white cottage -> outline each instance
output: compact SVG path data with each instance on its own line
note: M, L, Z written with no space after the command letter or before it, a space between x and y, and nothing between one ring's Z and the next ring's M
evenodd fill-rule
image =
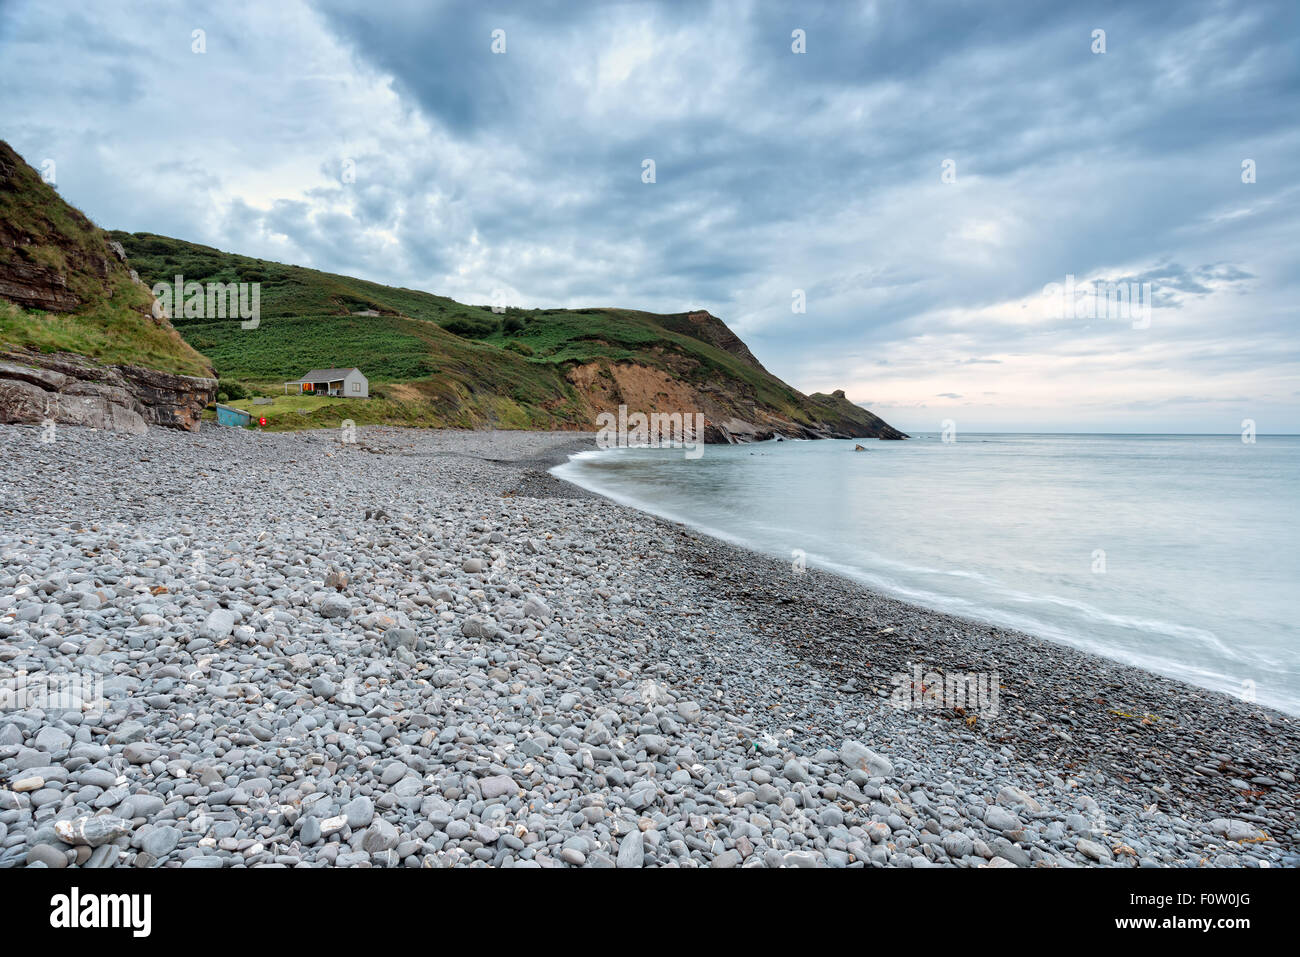
M356 368L348 369L323 369L311 370L299 379L284 383L286 395L292 385L298 394L311 394L358 398L368 398L368 379Z

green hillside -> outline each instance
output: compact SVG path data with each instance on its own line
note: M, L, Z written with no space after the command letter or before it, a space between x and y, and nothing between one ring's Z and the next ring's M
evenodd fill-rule
M221 376L252 381L277 381L295 376L297 366L317 367L359 365L363 357L371 381L405 381L444 371L430 345L455 348L422 325L403 320L422 320L439 326L459 339L489 346L494 356L506 351L539 367L599 360L649 361L656 346L668 353L696 358L712 370L723 370L771 391L772 400L793 401L798 393L740 359L691 336L672 331L659 320L683 319L623 309L546 310L509 308L499 315L486 306L465 305L443 296L222 252L213 248L146 233L118 232L110 234L125 247L131 264L149 285L182 274L187 282L261 282L261 327L249 331L228 320L193 320L174 315L172 321L190 343L213 360ZM654 361L667 369L668 355ZM357 316L357 312L376 311L378 316Z
M211 360L232 400L250 391L278 392L280 384L312 368L358 366L367 375L380 402L357 414L383 421L429 421L446 425L591 428L598 401L571 380L574 367L596 364L604 375L621 363L654 370L708 396L718 414L752 418L755 411L809 428L825 421L825 410L763 369L721 321L704 313L663 315L613 308L566 310L508 308L503 314L441 296L239 255L154 234L113 232L146 283L169 282L179 273L188 281L261 283L261 321L258 329L243 330L237 320L171 318L188 343ZM298 420L313 425L314 415Z

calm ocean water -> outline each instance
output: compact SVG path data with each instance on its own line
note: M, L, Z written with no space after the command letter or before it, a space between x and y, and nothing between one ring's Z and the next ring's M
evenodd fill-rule
M1300 637L1294 604L1300 575L1300 436L1260 436L1250 445L1235 436L967 434L948 444L932 433L901 442L863 441L869 452L853 452L854 441L774 442L744 446L709 446L701 458L688 461L681 450L619 449L584 453L555 469L554 474L623 502L791 561L800 550L810 566L835 571L913 603L1028 632L1207 687L1249 697L1292 713L1300 713Z

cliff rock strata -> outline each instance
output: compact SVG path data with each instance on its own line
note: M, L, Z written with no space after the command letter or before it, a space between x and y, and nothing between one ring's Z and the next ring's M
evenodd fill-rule
M49 421L139 434L151 424L197 432L202 410L215 399L217 379L179 375L132 365L101 365L74 354L0 351L0 423L39 423Z

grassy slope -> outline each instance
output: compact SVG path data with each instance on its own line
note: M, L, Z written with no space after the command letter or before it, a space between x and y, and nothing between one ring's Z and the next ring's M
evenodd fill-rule
M786 384L741 358L678 330L690 328L682 316L664 316L624 309L542 310L509 309L504 315L443 297L243 256L153 234L115 232L133 266L149 284L182 274L187 282L261 282L261 325L246 331L234 320L172 319L189 343L212 359L220 376L274 394L280 383L311 368L360 366L372 382L372 392L382 401L359 413L371 421L424 421L447 425L551 428L564 425L591 427L589 412L565 376L566 368L578 363L630 361L656 367L701 387L722 386L729 392L748 395L766 407L802 424L817 421L816 409ZM368 309L378 316L354 315Z
M68 289L82 301L80 307L69 313L43 312L0 301L0 347L29 348L44 352L68 351L111 363L129 363L177 373L202 376L210 374L208 363L167 324L154 321L149 314L152 298L147 289L131 281L128 270L108 248L106 235L78 210L63 201L53 189L5 143L0 140L0 161L7 172L0 184L0 231L16 245L0 244L0 264L18 263L49 268L65 278Z

